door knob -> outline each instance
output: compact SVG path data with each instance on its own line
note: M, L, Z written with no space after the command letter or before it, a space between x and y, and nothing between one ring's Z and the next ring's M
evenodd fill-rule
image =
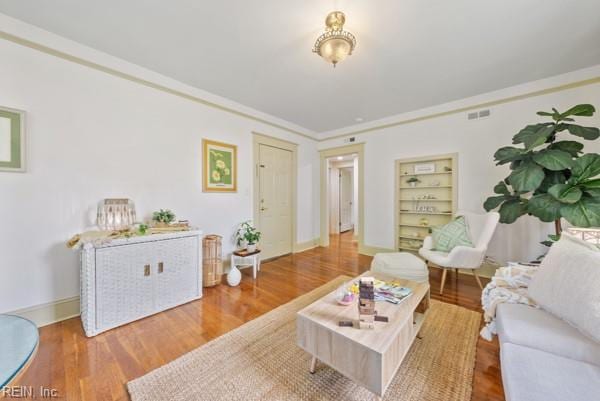
M144 266L144 276L150 276L151 268L149 264Z
M158 265L158 273L163 273L164 269L164 264L163 262L159 262Z

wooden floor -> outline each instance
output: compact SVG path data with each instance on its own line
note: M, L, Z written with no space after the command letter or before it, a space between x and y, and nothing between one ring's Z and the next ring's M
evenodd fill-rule
M77 400L127 400L128 395L125 385L127 381L138 377L174 359L302 294L323 284L341 274L354 276L368 269L372 258L357 254L356 243L351 241L351 232L333 237L330 246L283 257L263 264L258 279L253 281L250 270L245 268L241 285L233 288L225 285L205 289L203 299L190 303L110 331L89 339L85 337L79 319L74 318L40 329L40 346L36 357L17 385L52 388L58 391L58 399ZM501 382L497 341L489 343L479 338L472 400L504 400ZM471 275L448 276L444 296L437 295L441 274L437 269L431 269L432 298L480 311L480 291Z

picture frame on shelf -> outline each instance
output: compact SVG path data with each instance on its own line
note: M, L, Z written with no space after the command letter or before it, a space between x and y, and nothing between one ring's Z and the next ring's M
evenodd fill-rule
M430 174L435 173L435 163L420 163L414 165L414 174Z
M0 107L0 172L26 172L26 153L25 130L25 111L4 107Z
M225 143L204 139L202 140L203 151L203 192L237 192L237 146Z

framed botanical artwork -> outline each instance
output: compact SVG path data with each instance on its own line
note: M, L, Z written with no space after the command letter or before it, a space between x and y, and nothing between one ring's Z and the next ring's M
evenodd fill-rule
M203 192L237 192L237 146L219 142L203 139Z
M21 172L25 172L25 112L18 110L8 108L0 107L0 171Z

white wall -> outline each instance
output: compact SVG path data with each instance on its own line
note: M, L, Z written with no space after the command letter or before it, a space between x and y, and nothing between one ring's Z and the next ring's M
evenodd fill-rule
M593 103L599 111L594 118L578 118L582 124L600 126L600 83L511 102L491 107L492 117L474 121L467 121L465 113L454 114L374 131L356 135L356 142L365 142L365 177L364 186L365 208L365 242L368 247L394 248L394 163L395 159L459 152L459 162L458 205L460 209L483 212L482 205L487 196L492 195L492 187L507 175L507 166L497 167L493 161L493 154L499 147L511 145L512 136L526 125L539 120L535 113L540 110L550 110L552 106L562 110L579 103ZM500 261L530 259L542 254L546 248L538 244L553 229L551 224L546 224L525 216L512 225L500 225L488 253ZM342 137L321 143L319 148L327 148L345 145ZM585 141L585 150L589 152L600 152L600 140L592 142Z
M302 243L318 238L318 158L315 141L233 114L210 107L4 40L0 41L0 105L25 110L27 114L27 173L0 173L0 313L75 296L79 293L78 254L64 246L67 239L91 225L97 202L106 197L127 197L135 201L139 215L148 219L152 211L162 208L172 209L180 219L186 219L206 232L224 235L224 254L232 249L231 234L239 222L252 217L252 130L299 143L298 163L297 242ZM201 169L201 138L208 138L238 145L238 192L234 194L203 193Z

